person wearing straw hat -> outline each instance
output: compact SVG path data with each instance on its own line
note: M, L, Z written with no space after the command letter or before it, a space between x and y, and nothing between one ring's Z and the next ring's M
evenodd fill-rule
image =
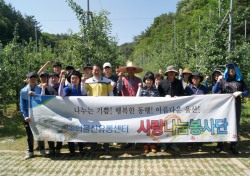
M138 84L143 82L142 81L142 80L134 75L135 73L139 73L143 71L143 69L134 65L132 62L128 61L126 66L122 67L119 67L119 72L121 72L117 75L119 76L117 83L117 90L122 92L122 96L136 96L136 95L138 88ZM122 76L123 73L127 73L127 76L123 77Z
M159 83L158 88L159 93L161 97L170 97L168 98L179 96L183 96L184 94L183 85L182 87L182 82L175 77L179 74L175 67L172 65L167 67L165 74L167 77L168 78L164 79ZM174 144L172 144L171 147L175 152L179 152L181 150ZM162 153L163 152L166 150L167 146L166 144L162 144L161 149Z
M180 71L181 70L183 69L180 69L179 71L180 73L180 80L182 81L183 89L185 89L189 84L190 83L188 79L189 79L189 76L193 73L189 70L191 69L186 68L182 71Z
M120 73L118 75L117 87L117 91L121 91L123 97L124 96L136 96L137 92L139 87L138 86L140 82L142 85L142 80L134 75L135 73L139 73L143 71L143 69L133 64L132 62L128 61L126 66L122 67L118 67L120 68L118 69ZM132 143L127 143L125 147L125 149L132 147ZM127 76L123 77L122 75L127 72ZM134 147L136 150L137 146L136 143L135 143Z

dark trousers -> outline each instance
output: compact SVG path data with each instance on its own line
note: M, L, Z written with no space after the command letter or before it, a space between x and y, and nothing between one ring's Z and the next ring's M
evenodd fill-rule
M236 120L237 134L238 135L239 130L240 126L240 122L241 112L241 104L240 102L236 100ZM222 142L218 142L217 147L218 147L222 148L224 143ZM238 142L231 142L231 147L236 147L237 143Z
M73 142L68 142L68 146L70 153L75 153L75 143ZM84 143L80 142L79 141L78 146L80 152L83 151L84 145Z
M62 146L62 142L56 142L56 146L55 147L55 142L53 141L48 141L49 149L52 150L61 150Z
M34 140L33 135L28 122L25 122L26 138L27 136L28 150L30 152L34 152ZM44 150L45 143L43 142L45 141L38 141L38 149L40 150Z

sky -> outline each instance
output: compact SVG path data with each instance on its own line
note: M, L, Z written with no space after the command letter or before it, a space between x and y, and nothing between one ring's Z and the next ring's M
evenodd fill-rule
M112 24L112 36L117 36L118 42L119 45L124 43L133 41L133 37L139 35L149 27L153 22L155 17L159 16L164 13L176 12L177 3L182 0L89 0L90 12L98 13L102 8L111 13L108 17ZM12 4L15 10L19 11L24 15L34 16L36 20L40 23L42 32L47 32L53 34L57 34L68 33L70 28L73 32L79 32L79 23L73 11L64 0L4 0L6 4ZM87 10L87 0L75 0L76 3L80 5L85 10Z

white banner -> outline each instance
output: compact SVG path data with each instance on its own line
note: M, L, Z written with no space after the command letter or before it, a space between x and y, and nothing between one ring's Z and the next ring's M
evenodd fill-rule
M162 142L166 143L191 142L206 142L229 141L237 141L237 137L235 109L235 100L233 96L229 94L212 94L210 95L203 95L179 97L175 98L157 97L101 97L79 96L64 97L54 96L44 96L36 95L30 97L30 114L31 120L30 125L36 140L57 141L84 142L129 142L133 143Z

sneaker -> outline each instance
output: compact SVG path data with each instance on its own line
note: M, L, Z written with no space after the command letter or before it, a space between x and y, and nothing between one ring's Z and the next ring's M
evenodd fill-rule
M25 158L25 159L29 159L33 157L34 157L34 152L27 152Z
M149 149L148 145L144 145L144 151L145 153L149 153Z
M202 152L202 146L198 146L198 152Z
M42 157L46 157L46 155L47 155L45 150L40 150L40 155L41 153Z
M161 146L161 150L160 148L161 152L165 152L166 151L167 145L166 144L162 144Z
M222 147L218 146L217 146L214 151L216 152L214 153L219 153L224 149Z
M173 151L178 152L180 152L180 149L175 145L177 144L172 144L171 147L173 150Z
M239 154L239 152L235 146L231 146L230 149L232 153L232 154L237 155Z
M151 148L151 152L156 153L157 152L156 147L155 145L151 145L150 148Z

